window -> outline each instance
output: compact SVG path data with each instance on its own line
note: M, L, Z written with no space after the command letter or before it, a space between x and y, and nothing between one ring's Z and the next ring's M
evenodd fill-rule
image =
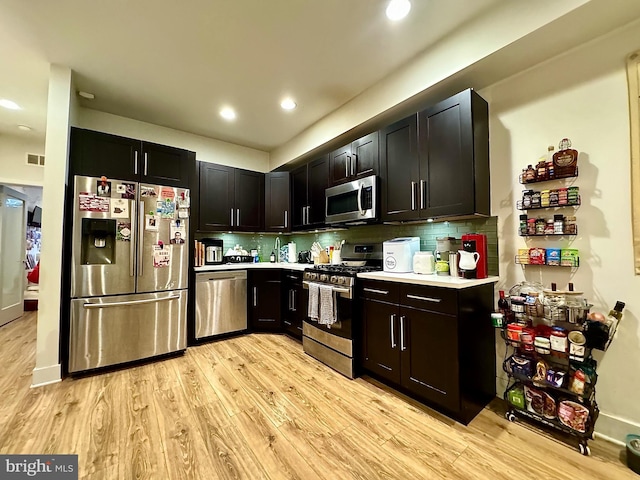
M627 66L628 80L629 84L631 143L631 175L632 205L633 239L635 274L640 276L640 51L636 51L628 57Z
M45 159L45 155L40 155L27 153L27 164L29 165L44 166Z

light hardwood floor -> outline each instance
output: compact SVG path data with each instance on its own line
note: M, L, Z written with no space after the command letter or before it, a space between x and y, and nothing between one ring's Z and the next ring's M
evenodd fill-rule
M80 478L95 479L350 479L628 479L638 478L617 459L620 449L600 440L591 443L593 457L584 457L575 450L518 423L508 423L499 411L486 409L467 427L452 421L363 377L352 382L304 354L299 343L281 335L248 335L191 348L182 356L135 367L30 389L35 350L36 314L32 313L0 329L0 453L78 453Z

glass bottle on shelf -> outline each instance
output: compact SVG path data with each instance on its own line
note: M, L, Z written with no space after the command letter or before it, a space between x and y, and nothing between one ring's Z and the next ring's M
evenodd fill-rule
M528 165L524 175L524 181L529 183L530 182L535 182L536 178L536 171L533 167L532 165Z
M550 180L551 179L555 178L554 164L553 162L554 146L550 145L548 148L546 163L547 163L547 176Z
M621 301L617 301L613 309L609 313L606 320L606 324L608 328L609 332L609 338L611 339L616 330L619 323L622 317L622 312L625 306L625 303Z
M566 177L575 176L577 173L577 167L578 153L575 149L571 149L571 141L566 138L561 140L559 147L559 151L553 154L553 162L555 174L556 177Z
M500 313L502 313L507 319L507 314L510 310L509 303L505 296L505 292L502 290L499 291L498 309Z

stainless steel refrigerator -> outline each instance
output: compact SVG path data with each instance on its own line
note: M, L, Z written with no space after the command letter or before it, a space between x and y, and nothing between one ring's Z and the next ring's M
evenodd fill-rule
M142 359L186 349L186 332L190 195L188 189L138 183L115 179L75 176L74 181L74 201L71 288L69 367L71 373Z

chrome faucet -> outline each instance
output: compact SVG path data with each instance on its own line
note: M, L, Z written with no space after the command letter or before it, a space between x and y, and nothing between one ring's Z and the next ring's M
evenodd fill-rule
M280 238L277 236L275 240L275 246L274 246L276 258L276 262L279 263L280 263Z

